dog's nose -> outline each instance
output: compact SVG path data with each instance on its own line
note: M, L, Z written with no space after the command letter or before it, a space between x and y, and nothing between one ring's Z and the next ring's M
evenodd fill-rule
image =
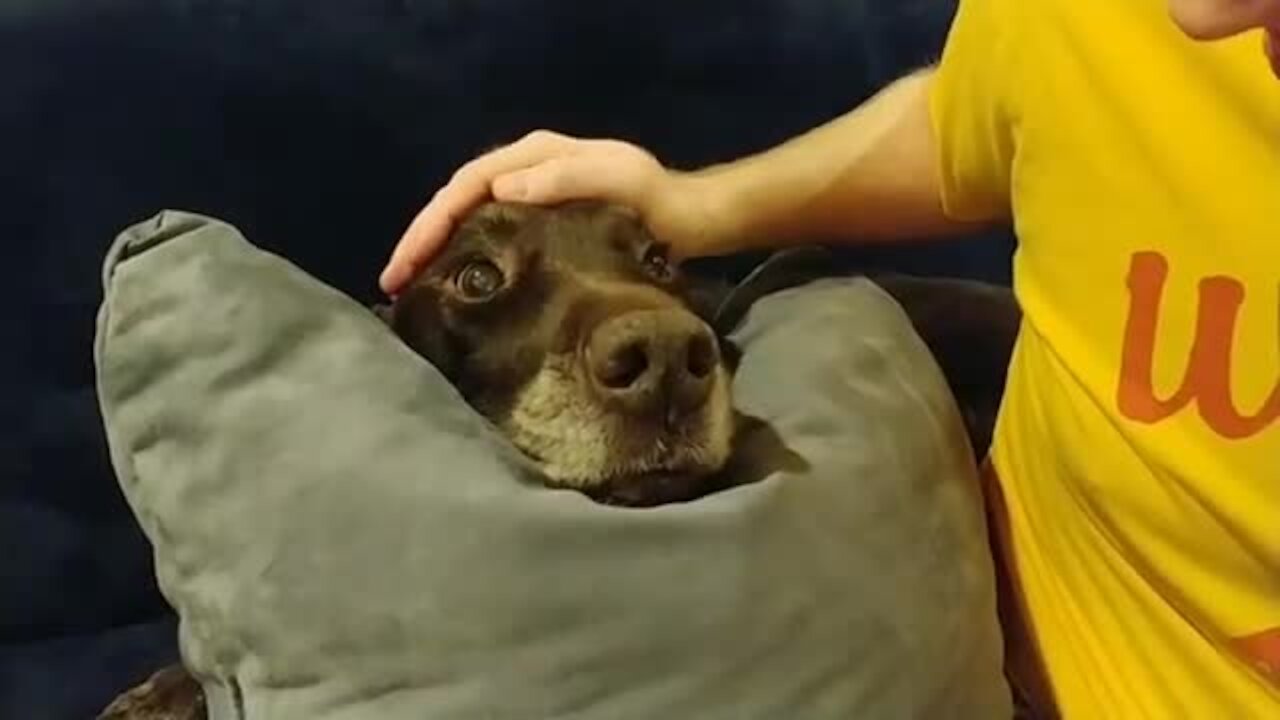
M714 371L720 360L718 344L709 327L693 314L683 310L630 311L605 321L595 328L585 348L588 374L597 393L603 398L637 414L662 414L669 421L698 408L707 400L714 381Z

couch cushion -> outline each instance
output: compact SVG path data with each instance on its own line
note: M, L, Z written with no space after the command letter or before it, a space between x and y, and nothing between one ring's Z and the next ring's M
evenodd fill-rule
M302 718L691 718L1008 717L990 559L973 459L944 379L897 304L867 280L826 281L759 300L732 336L744 353L734 383L739 410L765 421L805 463L692 503L640 510L601 506L574 492L545 489L528 462L476 415L429 364L406 349L370 311L279 258L255 247L229 225L184 213L165 213L124 233L108 259L97 349L99 387L112 455L125 495L155 548L160 585L179 612L185 659L206 679L215 716Z

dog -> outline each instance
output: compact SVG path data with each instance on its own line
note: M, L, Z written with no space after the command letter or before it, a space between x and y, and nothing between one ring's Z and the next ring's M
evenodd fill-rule
M577 202L553 208L497 203L484 205L465 219L439 257L391 304L376 309L396 335L439 370L471 405L537 465L547 485L581 491L599 502L631 506L648 506L693 499L722 486L737 422L730 395L730 371L722 342L707 321L710 313L708 286L682 275L635 215L612 204Z
M464 217L440 256L396 299L372 309L399 339L438 370L478 412L539 467L548 486L580 492L599 502L637 508L693 500L757 478L738 459L751 454L734 443L747 423L758 422L735 411L729 386L739 353L726 337L760 297L836 274L831 253L811 246L774 254L739 284L685 273L633 211L605 202L575 201L552 207L490 202ZM938 363L956 399L977 457L986 454L1021 314L1008 290L970 281L877 274L873 279L899 302ZM99 716L100 720L202 720L207 714L200 684L177 664L166 668L114 700ZM753 442L781 442L767 432L752 432ZM803 462L786 452L770 454L787 462Z

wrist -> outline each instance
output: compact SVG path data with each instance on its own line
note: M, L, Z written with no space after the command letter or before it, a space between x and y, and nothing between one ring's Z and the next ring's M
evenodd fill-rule
M722 255L748 249L748 238L753 222L748 204L742 202L742 195L731 166L713 166L693 171L670 171L668 186L669 203L674 207L673 214L682 217L687 233L680 241L680 252L687 257L701 257Z

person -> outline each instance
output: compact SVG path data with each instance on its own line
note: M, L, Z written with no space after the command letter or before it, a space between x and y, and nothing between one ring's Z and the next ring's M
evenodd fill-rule
M679 257L707 256L837 236L882 243L909 237L959 235L986 224L1009 221L1017 231L1013 288L1025 314L988 463L998 544L1014 588L1033 682L1021 684L1068 718L1280 718L1280 81L1280 0L961 0L939 62L900 79L846 114L755 156L691 171L670 169L641 147L615 140L576 138L542 130L466 163L411 222L380 279L392 295L436 254L460 215L487 197L537 203L596 197L631 205Z

